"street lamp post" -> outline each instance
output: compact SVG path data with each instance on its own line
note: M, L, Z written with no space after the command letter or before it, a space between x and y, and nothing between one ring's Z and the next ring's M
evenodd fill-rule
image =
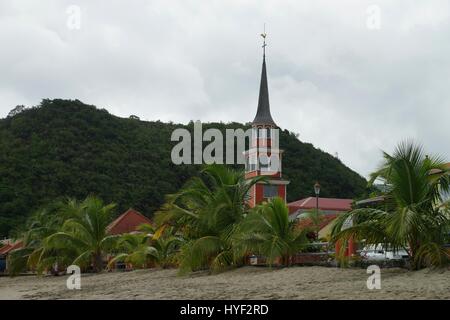
M314 186L314 189L316 197L316 212L317 218L319 215L319 198L320 190L321 186L320 186L319 182L316 182ZM318 232L319 232L317 229L316 237L318 241L319 236Z

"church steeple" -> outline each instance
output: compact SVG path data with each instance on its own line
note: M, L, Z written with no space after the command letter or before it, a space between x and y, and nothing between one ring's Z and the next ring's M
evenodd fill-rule
M265 52L266 42L265 44L266 33L260 34L264 38L263 49L263 60L261 76L257 113L252 123L254 125L262 125L277 126L272 118L270 111L268 87L267 77L265 56Z
M263 60L260 87L257 113L252 123L252 129L251 142L248 150L244 151L245 161L245 175L246 179L252 179L258 176L266 176L267 180L258 182L249 189L247 205L253 207L262 202L269 201L274 197L279 197L286 202L286 188L289 181L282 178L281 166L283 150L279 149L279 145L278 141L279 137L278 131L270 113L269 99L267 77L265 55L265 49L266 45L265 40L266 36L265 32L260 35L264 38L263 51Z

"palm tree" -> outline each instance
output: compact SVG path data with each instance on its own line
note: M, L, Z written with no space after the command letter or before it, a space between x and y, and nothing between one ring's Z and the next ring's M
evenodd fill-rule
M61 230L47 237L44 241L44 246L45 250L76 250L76 256L71 263L83 267L87 267L92 266L94 271L99 273L103 268L103 259L106 253L112 249L117 236L108 235L106 228L111 220L111 214L115 204L104 205L102 201L95 197L89 196L83 201L69 200L64 210L69 218L62 225Z
M110 260L107 267L110 269L114 268L115 264L119 262L125 262L129 264L132 264L134 268L145 268L150 261L151 254L153 253L149 246L148 241L149 236L147 234L137 233L131 234L125 234L121 235L116 244L115 247L111 252L114 256L114 258Z
M448 262L449 255L443 247L445 235L445 230L449 224L449 212L448 207L442 198L442 194L449 192L450 179L449 170L441 159L437 157L424 156L422 147L410 142L400 143L392 156L384 152L384 162L380 169L372 174L370 184L378 179L384 181L388 188L384 195L385 201L382 208L361 208L342 215L337 220L332 232L333 239L344 243L350 239L363 240L369 244L380 244L387 249L395 250L406 249L409 253L412 264L412 268L417 269L424 265L441 266ZM353 226L343 230L344 221L353 221Z
M182 246L180 256L180 273L208 268L212 271L219 271L234 265L236 260L233 254L231 238L237 224L242 220L247 209L246 202L250 188L257 182L265 179L261 177L246 180L243 172L234 170L222 165L208 165L202 172L202 176L193 178L177 193L167 197L167 202L156 216L156 221L161 225L168 224L172 225L183 234L187 242Z
M269 264L272 265L276 258L280 258L283 265L288 266L291 264L292 256L307 246L309 242L307 238L307 233L311 230L298 228L298 222L289 220L289 212L287 206L281 198L277 197L268 202L258 206L243 219L239 226L235 238L235 249L241 254L256 253L265 256L268 260Z
M113 259L109 262L108 267L110 268L117 262L124 262L132 264L135 267L147 267L149 263L153 263L163 268L170 266L174 261L175 254L178 252L179 245L183 242L182 238L174 235L173 232L173 228L167 228L164 226L154 232L153 227L147 224L139 226L140 233L128 234L123 234L118 241L115 250L118 252Z
M302 213L296 219L300 221L304 220L311 221L312 227L312 231L314 232L314 236L316 240L319 240L319 233L320 229L324 216L324 215L320 210L316 209L312 209Z
M23 243L23 247L10 253L8 257L8 268L10 275L14 275L26 270L28 268L34 269L41 273L45 269L49 269L54 264L58 262L58 258L64 253L60 250L46 251L43 246L43 240L47 237L59 230L65 218L64 214L61 214L60 210L64 205L60 202L55 202L37 211L29 217L22 231L17 232L17 238L21 239ZM59 258L59 262L62 263L64 259ZM40 259L40 263L36 262Z

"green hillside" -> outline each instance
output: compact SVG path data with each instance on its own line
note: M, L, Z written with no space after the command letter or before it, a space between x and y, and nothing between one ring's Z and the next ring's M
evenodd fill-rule
M193 123L182 125L157 121L148 122L133 118L120 118L109 114L106 110L87 105L77 100L45 100L38 106L26 109L17 114L0 120L0 236L5 236L14 228L20 225L30 213L56 199L68 196L81 199L90 194L98 195L106 202L117 202L118 213L132 206L150 217L163 201L165 194L175 192L190 177L198 173L200 165L173 165L170 159L170 152L175 143L170 141L172 131L181 126L193 130ZM310 144L300 142L293 133L283 130L280 136L280 147L285 150L283 162L284 176L292 181L288 188L288 202L312 195L312 186L317 179L322 183L321 197L357 197L365 192L366 181L331 155L316 149ZM208 123L203 128L214 127L222 130L247 126L239 123Z

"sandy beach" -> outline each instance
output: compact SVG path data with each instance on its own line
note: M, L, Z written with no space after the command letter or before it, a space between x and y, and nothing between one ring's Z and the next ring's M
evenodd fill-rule
M175 269L159 270L154 269L96 274L83 274L81 280L81 290L67 290L66 285L67 276L40 276L0 277L0 299L450 299L450 270L438 271L424 270L412 272L402 269L381 269L381 290L368 290L366 284L368 276L365 269L343 269L320 267L296 267L284 269L274 269L255 267L245 267L215 275L201 273L180 277Z

